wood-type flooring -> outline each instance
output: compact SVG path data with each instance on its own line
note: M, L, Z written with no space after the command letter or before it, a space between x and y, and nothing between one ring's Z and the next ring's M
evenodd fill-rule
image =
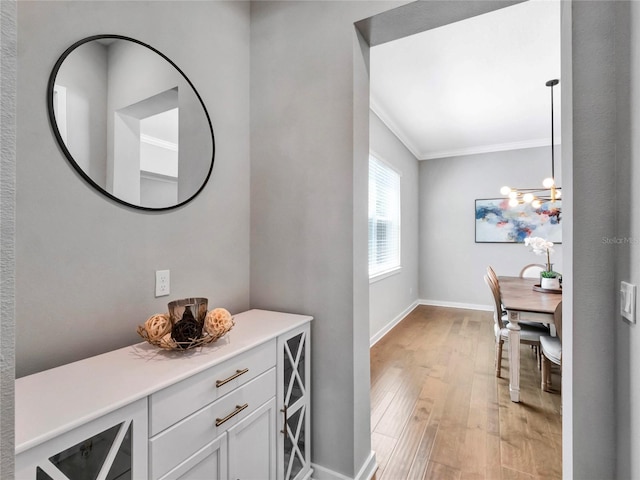
M434 479L438 480L461 479L517 480L524 479L562 479L562 434L560 382L559 369L554 366L552 373L553 391L544 393L540 388L540 375L533 350L527 346L521 346L521 402L516 404L510 401L508 384L509 366L506 343L503 354L501 379L496 377L494 371L494 344L492 312L428 306L419 306L371 348L371 423L372 445L379 466L373 480Z

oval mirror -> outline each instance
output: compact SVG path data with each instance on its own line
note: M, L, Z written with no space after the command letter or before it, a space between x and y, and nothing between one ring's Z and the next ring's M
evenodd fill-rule
M212 125L204 103L188 78L170 59L152 47L132 38L116 35L96 35L77 42L66 50L57 61L51 74L48 87L48 112L54 133L66 157L83 178L105 195L120 203L143 210L166 210L183 205L200 193L210 177L214 162L215 146Z

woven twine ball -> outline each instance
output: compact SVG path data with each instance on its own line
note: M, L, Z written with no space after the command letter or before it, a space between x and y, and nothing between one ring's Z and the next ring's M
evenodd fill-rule
M227 332L233 325L232 317L229 311L223 308L217 308L208 312L205 318L204 325L204 331L213 336L219 336Z
M164 337L166 334L171 332L171 328L172 326L170 318L168 314L154 314L146 320L145 325L145 329L150 340L157 341Z

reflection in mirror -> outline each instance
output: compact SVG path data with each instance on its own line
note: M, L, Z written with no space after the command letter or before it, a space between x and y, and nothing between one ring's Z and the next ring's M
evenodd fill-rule
M66 156L82 176L101 192L121 203L141 209L163 210L179 206L194 198L204 187L211 173L215 150L212 127L206 108L192 84L177 66L157 50L134 39L112 35L98 35L78 42L65 51L54 67L49 83L49 116L56 136Z

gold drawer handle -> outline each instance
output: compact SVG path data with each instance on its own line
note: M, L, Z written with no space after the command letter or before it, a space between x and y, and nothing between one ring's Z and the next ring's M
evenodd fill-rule
M246 368L241 370L236 370L236 373L227 378L223 380L217 380L216 383L216 387L220 387L244 374L248 372L249 370L250 369Z
M225 417L221 419L220 418L216 418L216 427L218 427L245 409L248 408L248 403L243 404L245 405L236 405L236 409Z

